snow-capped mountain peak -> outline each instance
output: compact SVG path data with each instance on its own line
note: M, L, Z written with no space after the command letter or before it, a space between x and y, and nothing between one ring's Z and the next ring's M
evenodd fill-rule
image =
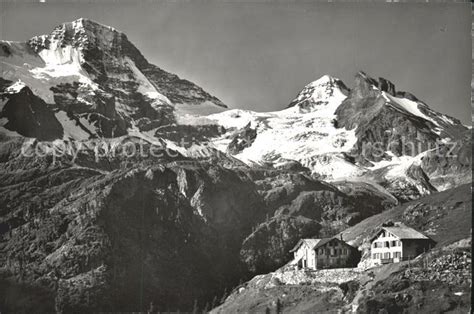
M330 102L337 102L339 103L346 97L348 90L342 81L329 75L325 75L320 78L306 85L303 89L291 103L290 103L288 107L298 106L301 108L307 108L313 105L324 105Z
M5 86L9 86L20 79L33 92L32 97L37 97L44 101L52 111L65 131L47 135L49 139L64 133L64 138L85 139L92 137L113 137L127 134L129 129L138 129L150 132L160 126L176 123L177 106L191 107L189 111L200 113L199 106L205 112L221 111L226 106L218 99L192 83L149 63L137 48L130 42L125 34L113 28L88 19L83 18L57 26L50 34L37 36L24 43L0 41L0 61L2 68L2 78L7 81Z
M29 44L37 52L45 48L55 49L60 47L63 48L69 44L75 48L82 48L91 43L98 45L102 48L109 50L114 40L119 36L124 36L124 34L116 30L116 29L85 18L81 18L70 22L62 23L54 28L51 34L36 36L30 39Z
M0 62L3 70L0 88L2 126L12 132L42 140L66 139L83 140L100 137L118 137L130 134L141 134L147 137L161 139L178 146L183 138L191 139L191 145L182 145L182 150L209 143L213 151L220 150L249 165L257 164L276 167L295 162L310 170L313 175L333 180L358 177L377 172L377 182L394 178L384 175L386 165L393 167L403 159L410 166L413 156L418 156L440 142L445 143L458 139L467 129L457 120L434 111L410 93L397 91L394 84L383 78L374 79L363 72L357 73L351 90L337 77L325 75L307 84L286 109L272 112L256 112L249 110L227 110L221 101L194 84L149 63L125 35L115 29L87 19L80 19L57 26L49 35L36 36L26 43L0 41ZM419 165L399 169L408 169L418 176ZM370 148L375 145L382 146L381 152ZM406 141L416 145L404 147Z

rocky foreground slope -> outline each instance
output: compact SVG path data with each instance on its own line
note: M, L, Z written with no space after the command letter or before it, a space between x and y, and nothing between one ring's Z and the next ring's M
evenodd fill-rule
M171 164L165 159L135 159L132 165L125 165L110 155L103 156L97 163L87 160L89 150L72 163L67 156L53 162L50 156L30 158L19 155L18 145L35 145L15 139L1 143L2 163L0 195L1 269L1 308L7 311L70 311L74 310L121 311L145 310L152 301L157 309L191 309L195 299L202 302L240 279L247 271L239 262L240 244L254 222L264 219L265 207L251 180L243 173L208 164L200 167L177 165L178 157ZM34 298L31 291L43 297Z
M222 304L215 308L211 313L246 312L274 312L278 309L282 312L307 312L330 313L338 312L375 313L385 312L392 313L465 313L470 310L471 276L471 219L472 221L470 186L466 185L461 187L411 202L366 219L343 232L344 237L364 252L361 268L308 271L284 267L264 275L259 275L247 282L235 288ZM378 227L390 220L401 221L428 234L438 242L432 251L423 254L411 261L385 265L366 269L368 265L363 262L367 258L368 240Z

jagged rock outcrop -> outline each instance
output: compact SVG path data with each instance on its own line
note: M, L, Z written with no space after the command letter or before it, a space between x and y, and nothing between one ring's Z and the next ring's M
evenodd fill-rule
M65 130L64 137L81 140L96 137L114 137L126 135L128 129L148 130L175 123L175 104L221 108L227 108L221 101L194 84L149 63L141 53L128 39L126 35L112 28L87 19L82 18L71 22L63 23L55 28L51 34L33 37L27 43L1 42L2 77L12 81L22 80L33 92L53 109L57 118Z
M354 86L348 96L336 110L337 118L337 127L343 127L356 130L357 141L351 153L360 159L364 158L370 161L378 161L388 158L387 152L391 152L396 156L415 156L438 145L445 136L457 138L467 129L454 119L434 113L428 106L411 97L405 99L398 96L408 95L405 91L397 94L392 83L382 78L377 82L361 71L356 76Z
M62 138L63 134L63 129L53 112L45 103L42 99L34 95L32 91L26 86L20 83L12 86L12 82L0 78L2 87L0 90L0 100L2 104L0 111L0 119L3 120L2 126L11 131L16 132L21 135L28 137L35 137L41 140L53 140L57 138Z
M137 158L133 166L116 161L111 154L99 157L109 162L89 162L91 150L78 155L74 163L69 160L69 156L53 159L51 154L41 157L29 158L21 155L20 149L29 144L17 138L1 143L2 187L0 194L0 241L2 276L0 287L9 291L20 284L37 293L46 290L48 311L94 310L103 311L147 309L151 301L157 309L173 308L190 311L196 298L202 305L224 288L236 284L247 270L239 261L240 244L256 222L264 219L265 211L263 203L253 184L245 175L216 166L191 168L177 165L166 167L167 159ZM1 307L14 311L23 307L33 309L42 301L35 298L23 305L14 302L22 299L24 294L19 291L15 298L3 302Z
M253 273L266 273L282 266L288 262L292 257L291 249L301 238L316 237L319 233L321 226L317 221L301 216L291 216L279 215L261 224L243 241L240 253L241 258L246 265L249 271Z
M256 181L260 193L264 198L268 212L266 221L258 225L244 241L240 252L241 258L253 274L268 272L282 266L291 260L292 256L289 251L301 238L322 237L333 236L340 231L368 217L394 206L397 202L393 197L376 190L369 185L342 182L335 186L311 178L303 174L292 174L270 176Z
M161 138L170 140L184 147L188 148L196 144L202 144L211 142L213 138L215 138L227 131L221 126L213 124L203 125L188 125L170 124L157 128L155 132L155 136Z
M257 181L258 188L263 197L271 215L279 216L280 215L301 216L315 220L323 226L323 236L329 236L334 234L350 225L392 206L398 202L392 196L378 192L368 185L349 188L350 182L342 182L335 186L331 184L311 178L303 174L288 173L271 176Z
M251 127L250 123L243 128L234 133L231 137L231 140L227 148L227 152L230 154L237 154L246 148L251 146L257 135L257 131Z
M472 163L472 145L471 130L467 130L464 134L464 136L456 141L441 143L438 146L435 150L427 152L421 161L421 167L429 178L429 182L439 190L444 190L458 186L472 181L472 171L471 167Z
M377 87L382 91L384 91L393 96L397 95L396 94L395 85L390 81L381 77L379 77Z

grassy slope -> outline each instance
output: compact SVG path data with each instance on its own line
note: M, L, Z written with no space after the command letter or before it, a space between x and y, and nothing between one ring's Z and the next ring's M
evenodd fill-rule
M454 273L450 270L456 280L460 280L460 285L452 282L433 281L415 277L409 279L408 286L393 290L404 283L404 279L400 278L407 268L428 278L435 273L443 273L442 269L431 272L431 268L419 266L422 260L384 265L362 273L355 286L355 291L346 294L337 284L305 285L276 285L270 288L265 288L261 285L252 288L248 282L240 287L246 287L240 292L236 288L225 303L213 310L213 313L244 312L263 313L268 308L273 314L276 310L276 301L280 300L283 312L294 313L308 312L333 313L343 308L349 310L354 303L360 305L358 312L376 312L380 310L399 312L404 310L408 313L430 313L439 309L454 313L467 311L469 307L469 274L462 274L463 270ZM344 231L343 236L346 241L352 241L354 245L359 246L383 223L389 220L400 221L428 234L436 241L439 249L427 254L434 256L452 254L451 250L442 249L450 244L471 236L471 204L471 186L467 184L459 187L412 201L366 219ZM412 219L414 210L420 216L416 219ZM464 291L462 296L453 295L458 291ZM407 294L413 296L408 301L404 299ZM270 273L261 279L271 277ZM410 212L405 217L405 212Z
M345 241L350 241L353 245L358 246L380 226L387 221L401 221L415 229L423 231L437 242L437 246L441 247L457 241L471 236L472 216L472 207L471 184L466 184L459 187L431 195L412 201L403 204L380 214L374 215L347 229L342 232ZM407 211L413 212L414 208L420 213L420 217L415 220L414 215L403 215Z

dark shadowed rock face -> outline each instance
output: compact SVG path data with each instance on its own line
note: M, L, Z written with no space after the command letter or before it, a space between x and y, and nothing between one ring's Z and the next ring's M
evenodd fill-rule
M34 95L32 91L28 87L24 86L17 93L7 93L4 89L0 90L0 101L4 103L3 107L0 111L0 118L8 120L4 125L5 128L27 137L35 137L41 140L51 140L63 138L63 128L56 118L53 112L42 99Z
M423 157L421 167L425 173L429 176L430 183L439 190L443 190L455 187L472 181L472 171L471 167L472 163L472 151L471 130L467 130L462 138L458 140L440 144L437 150L427 152L426 156Z
M365 218L373 215L394 206L397 202L392 196L386 195L366 184L361 183L341 182L334 186L330 184L316 180L302 174L280 174L273 176L269 176L265 179L256 180L259 192L264 198L268 212L266 220L255 227L252 233L244 240L240 254L242 260L253 274L266 273L284 265L291 260L292 256L289 251L301 238L322 237L332 236Z
M250 123L240 130L236 131L231 137L231 141L227 148L227 152L231 154L237 154L246 148L251 146L257 135L256 129L251 128Z
M317 180L303 174L289 173L291 174L280 174L256 181L259 191L262 195L268 208L270 216L288 215L293 216L302 216L316 221L322 225L322 236L330 236L352 224L394 205L397 201L393 197L376 191L368 185L361 185L356 188L348 186L352 183L340 183L336 186L322 181Z
M199 144L208 143L214 138L224 133L226 129L221 126L213 124L205 125L182 125L172 124L170 125L162 126L156 130L155 135L157 137L170 140L178 144L179 145L187 148L195 144Z
M50 34L33 37L25 43L0 42L2 62L5 68L5 78L14 81L22 80L56 112L60 112L62 118L58 120L65 128L72 128L65 133L66 137L80 140L101 137L109 138L125 135L128 129L150 130L175 123L175 104L191 105L197 108L202 105L208 110L221 110L226 107L221 101L193 83L161 69L149 63L141 53L128 39L126 35L110 27L85 19L78 20L58 25Z
M166 160L135 160L130 164L114 161L113 156L103 156L104 163L87 161L89 154L79 155L74 164L66 158L55 160L49 156L38 158L28 158L18 155L21 147L26 144L22 138L1 142L2 186L0 193L0 249L6 254L1 254L0 263L3 270L0 287L9 291L20 283L40 295L44 289L50 307L46 310L70 311L79 309L85 311L146 310L152 301L157 309L191 310L195 298L202 305L226 287L235 285L246 272L244 265L239 263L239 253L242 241L250 232L253 224L264 219L265 207L252 182L244 174L218 167L166 167L162 165ZM21 306L10 300L1 307L15 311ZM27 302L32 307L43 299L38 298Z
M351 153L359 163L365 164L364 159L371 161L377 161L388 158L385 152L390 152L397 156L414 156L437 146L445 136L458 140L467 129L456 119L440 115L429 109L427 105L418 101L412 94L405 92L396 92L394 85L388 80L380 78L378 82L360 71L355 78L354 88L350 92L348 96L336 110L338 128L356 129L357 141ZM405 104L407 100L413 102ZM417 115L412 113L418 111ZM415 105L417 109L412 109Z
M282 215L273 218L259 225L244 241L240 252L241 258L251 272L257 274L270 272L282 266L292 259L292 254L290 251L297 242L302 238L317 237L321 228L320 224L316 221L302 216L292 216Z
M200 104L207 101L221 107L227 108L220 100L206 92L201 88L192 83L149 63L136 47L129 41L126 35L112 28L84 18L78 20L62 24L56 27L50 35L33 37L29 42L30 46L37 52L50 48L52 42L58 41L58 47L71 46L80 50L83 55L83 66L88 73L94 76L97 83L106 85L111 90L115 87L131 87L138 84L138 80L123 80L118 77L128 75L131 79L135 74L130 68L123 65L130 59L134 64L155 87L173 103Z
M337 110L337 127L345 127L349 129L356 128L357 143L353 149L353 154L371 161L378 161L385 157L385 152L391 152L397 156L407 155L414 156L436 145L436 140L440 138L433 130L435 126L430 122L426 120L399 110L393 106L387 104L387 100L381 93L385 89L388 94L394 94L394 85L383 79L379 79L379 83L359 72L355 80L355 87ZM376 86L383 86L379 90Z
M381 77L379 77L377 87L382 91L384 91L388 93L393 96L395 96L396 93L394 84L388 80L385 79Z
M169 102L152 99L141 88L144 78L140 77L139 71L146 67L151 66L135 46L129 42L125 34L119 32L114 29L86 19L81 19L76 21L62 24L55 28L53 32L49 35L33 37L28 43L38 54L45 50L54 52L69 47L79 56L80 65L99 87L88 93L84 93L84 86L76 82L72 84L60 84L50 89L54 92L54 99L58 108L67 112L71 115L84 118L94 124L99 118L99 124L109 124L103 128L98 129L96 136L103 137L121 136L125 134L126 128L131 126L134 120L142 119L140 125L148 124L154 121L160 125L164 125L174 122Z

